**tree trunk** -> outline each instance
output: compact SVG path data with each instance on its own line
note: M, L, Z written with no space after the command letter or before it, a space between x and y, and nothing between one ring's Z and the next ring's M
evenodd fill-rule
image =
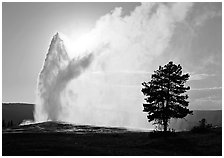
M165 103L164 101L164 113L163 120L164 132L167 132L168 124L168 116L167 112L168 108L168 98Z
M167 132L168 122L165 118L164 123L164 132Z

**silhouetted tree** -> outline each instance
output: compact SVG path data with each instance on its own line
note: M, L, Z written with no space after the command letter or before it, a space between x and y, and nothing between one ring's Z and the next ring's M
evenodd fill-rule
M157 124L163 127L163 128L166 133L168 126L170 118L184 118L187 114L191 114L194 112L187 109L189 102L187 101L188 95L184 95L184 93L191 88L183 86L189 78L189 74L182 74L182 68L180 65L176 65L171 61L166 65L162 67L160 65L158 70L154 71L151 78L151 82L143 82L142 84L143 86L142 91L145 96L145 101L148 102L143 104L144 109L143 111L148 113L147 117L149 122L154 121L154 124Z
M4 118L2 122L2 127L5 128L6 128L6 124Z
M205 128L206 126L207 121L206 120L204 117L203 119L199 121L199 125L201 128Z
M207 124L207 122L205 118L204 118L200 120L198 125L193 127L191 130L191 132L198 133L204 133L209 132L212 128L212 124Z
M13 127L13 121L11 119L10 123L10 127Z
M7 126L7 128L10 128L10 121L8 121Z

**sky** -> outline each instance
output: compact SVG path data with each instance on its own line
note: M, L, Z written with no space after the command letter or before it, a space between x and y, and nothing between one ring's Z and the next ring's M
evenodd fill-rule
M130 42L125 42L126 38L122 38L118 41L112 37L120 37L114 34L114 30L125 36L130 34L130 40L134 39L137 42L141 42L145 49L133 47L135 51L143 51L142 56L129 55L125 54L122 56L114 57L112 56L108 62L114 63L109 70L119 70L115 65L120 65L119 58L124 58L132 62L128 62L137 65L142 62L145 67L141 69L137 69L132 72L125 70L131 66L124 62L124 68L120 73L108 71L112 77L120 76L118 80L114 79L112 84L117 84L124 89L141 85L142 84L130 79L128 85L124 82L119 81L129 78L131 73L132 78L137 75L147 75L150 80L150 74L160 66L158 65L164 65L171 60L178 64L181 64L184 72L190 73L191 77L187 84L192 88L189 93L190 109L215 110L221 110L222 100L222 9L221 3L194 3L182 8L188 11L178 10L182 7L172 8L173 13L162 8L158 13L159 21L156 17L132 32L132 25L138 27L140 22L147 21L148 15L156 11L151 8L151 13L147 12L147 4L145 10L143 7L130 16L137 6L141 6L141 3L3 3L2 12L2 102L23 102L34 103L36 95L37 81L38 76L42 68L51 39L56 32L61 32L74 40L78 39L85 33L95 29L97 33L100 28L105 36L104 40L111 40L115 48L121 48L118 44L127 44L127 48L122 47L122 50L128 50ZM159 15L166 15L161 11L167 11L170 16L164 18ZM134 57L139 58L139 62L135 63ZM129 25L121 23L122 19ZM147 54L147 50L150 50L151 54ZM152 57L148 60L147 55ZM130 17L135 17L133 21ZM169 6L169 3L163 6ZM151 68L145 68L146 66Z

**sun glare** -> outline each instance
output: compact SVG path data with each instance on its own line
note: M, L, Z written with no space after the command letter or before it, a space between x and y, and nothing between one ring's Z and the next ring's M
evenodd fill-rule
M74 36L68 36L62 33L60 33L60 37L61 36L67 50L67 52L69 56L71 59L75 57L84 55L86 52L90 52L94 50L94 49L97 45L99 42L98 38L89 32L90 33L83 34L79 37L74 38Z

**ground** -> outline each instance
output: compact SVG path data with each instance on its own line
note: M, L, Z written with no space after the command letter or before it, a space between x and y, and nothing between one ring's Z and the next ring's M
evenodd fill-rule
M126 131L123 129L115 129L114 133L112 128L104 128L103 130L99 127L93 127L95 129L91 131L92 127L82 126L75 129L80 132L66 132L46 131L37 132L33 130L28 130L25 132L8 132L3 130L2 141L2 146L3 156L16 155L14 156L31 155L42 155L40 156L49 155L86 155L84 156L93 155L111 155L115 156L118 155L135 156L142 155L149 156L154 155L158 156L173 155L188 156L192 155L205 156L222 156L222 129L220 128L213 129L209 132L203 133L179 132L166 136L158 134L154 134L151 132ZM82 128L88 129L88 132L82 132ZM40 125L38 128L43 129Z

